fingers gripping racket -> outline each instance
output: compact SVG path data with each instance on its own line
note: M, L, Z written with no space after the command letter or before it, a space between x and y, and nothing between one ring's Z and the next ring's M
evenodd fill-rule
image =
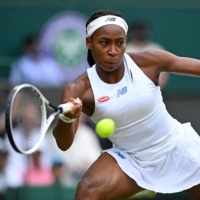
M10 142L13 148L18 152L24 154L30 154L34 152L38 148L44 137L48 129L52 122L59 113L64 113L69 112L72 105L72 103L61 104L57 107L53 106L49 102L35 86L28 84L21 84L23 85L16 86L11 92L8 98L6 109L6 114L5 118L6 130ZM48 108L54 111L47 119L46 108Z

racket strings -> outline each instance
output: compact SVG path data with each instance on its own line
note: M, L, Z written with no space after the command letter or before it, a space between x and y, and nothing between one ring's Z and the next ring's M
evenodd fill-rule
M37 94L30 88L22 88L16 95L13 101L11 120L12 124L12 128L13 136L15 143L19 149L23 151L27 151L34 147L35 145L38 141L42 133L43 123L42 125L43 119L43 115L41 105L42 107L42 103Z

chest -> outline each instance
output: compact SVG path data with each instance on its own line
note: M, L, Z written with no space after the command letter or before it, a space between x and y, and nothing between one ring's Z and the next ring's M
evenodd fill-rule
M147 81L139 82L135 81L128 81L116 86L106 87L100 87L98 91L95 91L95 112L93 117L96 122L103 118L111 118L115 120L116 124L121 125L127 125L131 122L141 120L152 113L154 111L156 104L156 98L158 94L158 88L153 84Z

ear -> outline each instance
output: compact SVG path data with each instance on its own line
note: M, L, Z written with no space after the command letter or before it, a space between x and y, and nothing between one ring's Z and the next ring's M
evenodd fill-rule
M91 38L87 37L86 40L86 45L88 49L91 49Z

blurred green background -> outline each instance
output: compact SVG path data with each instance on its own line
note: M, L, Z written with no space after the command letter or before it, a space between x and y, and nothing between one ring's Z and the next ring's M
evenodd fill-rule
M200 0L111 0L105 1L99 0L0 0L0 87L1 91L7 87L7 78L10 68L10 63L21 54L21 42L27 33L40 31L43 26L50 18L59 13L65 11L74 11L79 12L89 18L95 10L108 8L120 11L124 16L129 26L131 26L132 21L136 19L149 19L153 25L151 39L163 45L167 51L174 53L179 56L185 56L200 59ZM190 77L171 74L168 82L163 91L164 100L170 113L180 121L183 122L191 121L195 129L200 132L199 114L200 110L199 102L200 92L200 78ZM29 199L35 195L34 199L38 199L37 195L41 192L40 189L31 189L24 188L14 191L8 190L9 193L7 197L9 200L20 199ZM55 91L58 95L51 96L55 93L50 89L43 92L50 101L55 104L59 102L62 89ZM60 194L60 199L72 200L75 190L73 189L65 190L61 189ZM177 196L159 195L151 198L160 199L192 199L181 193ZM41 199L50 198L59 200L58 195L55 199L51 194L52 188L42 190L44 195ZM26 193L19 193L25 189ZM73 196L67 196L68 193ZM1 98L2 94L0 90Z
M111 0L107 1L95 0L34 0L0 0L0 23L1 27L0 38L0 77L5 78L7 77L10 62L20 53L21 42L25 34L34 31L39 31L44 24L54 15L63 11L77 11L89 17L96 9L106 8L117 9L124 15L129 25L131 25L132 21L139 18L148 19L152 22L153 26L151 39L163 45L165 49L180 56L186 56L200 59L200 41L199 37L200 33L200 0L123 0ZM184 93L186 92L192 94L199 92L200 82L199 78L171 75L170 80L165 88L165 93Z

